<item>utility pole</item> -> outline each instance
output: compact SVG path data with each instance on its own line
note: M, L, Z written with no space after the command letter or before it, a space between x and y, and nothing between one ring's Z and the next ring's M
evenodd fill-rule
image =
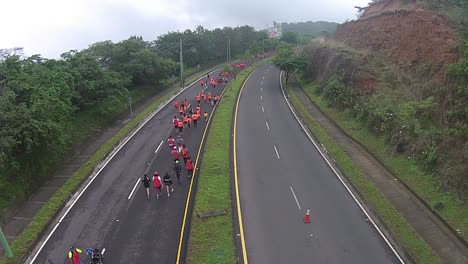
M227 52L226 57L228 63L231 59L230 48L230 36L228 36L227 48Z
M265 53L265 39L262 39L262 49L264 55Z
M183 72L183 55L182 44L182 40L180 37L180 77L181 87L185 86L184 85Z
M6 255L8 258L12 258L13 256L12 252L8 244L8 242L0 226L0 240L5 250L6 254Z

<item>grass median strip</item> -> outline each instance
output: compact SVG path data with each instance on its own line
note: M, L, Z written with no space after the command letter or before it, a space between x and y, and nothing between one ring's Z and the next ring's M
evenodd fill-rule
M115 148L126 135L134 129L148 116L163 103L169 99L178 92L180 88L172 89L167 92L133 119L129 123L97 150L95 154L81 167L74 174L47 202L34 217L29 225L25 229L19 237L15 239L11 245L11 249L15 257L11 258L4 257L0 260L0 264L12 264L21 263L24 257L28 254L30 249L53 218L57 212L61 209L64 204L75 191L92 172L97 165ZM195 81L198 77L192 77L187 83Z
M403 246L414 259L416 263L439 263L439 259L435 256L429 246L418 235L399 212L398 212L375 186L357 167L343 150L326 132L314 119L302 104L297 96L291 88L287 86L287 89L291 102L301 118L320 142L325 145L330 154L336 161L340 168L346 175L350 181L359 191L368 203L384 222L388 229Z
M232 125L232 115L239 90L244 81L257 67L267 61L262 61L251 66L237 76L237 77L226 90L217 109L212 121L203 155L201 167L199 174L197 190L191 224L187 258L187 263L195 264L200 263L237 263L234 241L232 211L230 194L231 188L230 184L231 180L230 163L230 148ZM196 213L223 209L227 213L221 216L199 219Z

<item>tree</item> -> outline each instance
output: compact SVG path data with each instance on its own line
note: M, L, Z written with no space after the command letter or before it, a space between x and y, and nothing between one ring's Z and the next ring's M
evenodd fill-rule
M286 85L288 82L289 78L292 73L298 70L304 69L307 65L307 61L304 58L296 56L291 56L287 57L279 57L275 60L274 64L278 67L283 71L285 72L286 76Z
M286 42L288 43L295 44L297 43L298 33L290 31L288 32L286 32L282 35L281 40Z
M290 45L282 43L277 48L278 59L279 58L288 58L292 56L293 56L294 52Z

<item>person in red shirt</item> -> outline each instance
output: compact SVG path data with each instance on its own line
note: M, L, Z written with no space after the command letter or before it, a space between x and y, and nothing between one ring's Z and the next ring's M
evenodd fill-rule
M191 130L191 128L192 120L190 116L187 116L187 125L189 130Z
M218 93L216 96L216 99L219 103L220 99L220 95Z
M71 246L68 255L69 260L70 258L70 263L73 264L82 264L81 260L80 259L80 255L82 252L82 250L73 246Z
M173 126L177 131L178 127L178 119L175 115L172 121L173 122Z
M183 133L183 121L182 120L178 120L178 125L179 133Z
M176 99L173 103L174 106L177 110L179 106L179 104L177 100Z
M189 155L188 149L187 149L185 145L184 145L181 151L181 154L184 161L184 165L185 164L187 163L187 159Z
M175 144L175 139L171 136L170 135L167 141L170 149L171 150L174 148Z
M193 175L194 167L193 163L190 157L187 157L187 159L185 167L187 171L187 177L189 178Z
M196 96L196 100L199 105L200 103L201 98L200 94L197 94Z
M162 181L157 171L155 172L154 173L153 180L153 184L156 190L156 198L159 199L159 197L162 193L161 189L162 187Z
M176 161L174 160L179 160L179 151L178 153L177 148L175 145L172 151L171 152L172 157L173 155L173 160Z
M187 123L188 123L187 119L187 115L185 114L183 114L183 119L184 127L187 127Z
M196 113L195 112L192 116L193 124L194 122L194 127L197 127L199 115Z
M184 112L184 108L183 105L180 105L179 110L179 114L182 116Z

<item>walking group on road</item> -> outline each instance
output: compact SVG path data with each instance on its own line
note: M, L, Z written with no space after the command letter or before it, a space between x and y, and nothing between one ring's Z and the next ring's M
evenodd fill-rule
M197 104L195 108L187 99L174 100L173 103L176 113L172 119L172 123L176 136L170 135L167 141L173 164L172 171L167 171L161 179L158 172L154 172L152 179L145 173L141 181L146 190L146 194L148 201L150 198L150 186L152 181L156 194L156 199L161 198L164 190L169 198L174 191L174 183L172 177L175 173L178 185L182 184L181 176L183 172L184 167L187 172L187 178L190 179L193 175L194 169L194 165L182 135L193 129L197 128L200 122L207 122L209 115L208 111L202 111L202 106L210 105L213 107L220 101L221 97L219 93L214 94L211 92L205 93L209 82L212 88L216 90L216 86L225 86L228 82L229 74L220 73L217 79L207 73L206 80L204 77L200 82L203 89L195 96L194 100ZM182 167L181 157L184 163Z
M146 191L147 200L151 199L150 188L152 182L156 193L156 199L160 199L164 190L169 198L174 191L173 181L171 175L175 173L178 184L182 184L181 176L183 172L183 168L181 164L181 156L184 163L185 170L187 171L187 178L190 179L193 175L195 167L189 153L189 151L182 137L184 131L191 130L198 127L199 122L207 122L209 116L208 111L204 111L202 116L201 105L210 105L213 107L219 102L221 98L219 93L214 94L210 92L205 93L209 82L213 90L214 88L227 85L229 74L225 73L220 73L216 79L209 74L201 80L202 90L198 93L194 99L197 104L195 108L189 103L187 99L174 100L173 105L179 116L175 115L172 121L173 126L177 136L175 139L171 134L167 141L173 160L173 166L172 171L166 171L161 179L158 171L154 172L151 178L146 172L141 179L142 184ZM81 249L71 246L68 254L68 258L72 264L82 264L80 256L83 252ZM105 248L100 254L99 249L87 249L86 254L89 256L91 263L102 263Z

